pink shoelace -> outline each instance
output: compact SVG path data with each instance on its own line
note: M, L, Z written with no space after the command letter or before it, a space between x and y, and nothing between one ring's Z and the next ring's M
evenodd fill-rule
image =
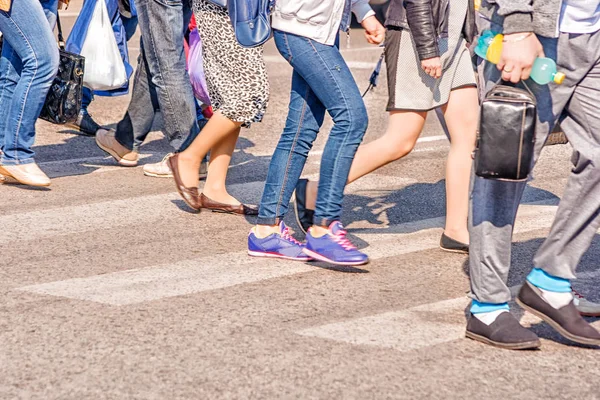
M572 291L573 295L580 299L584 299L586 298L575 290L573 288Z
M350 241L346 236L348 231L340 229L335 235L332 235L334 241L340 245L346 250L355 250L357 249Z
M294 238L292 235L292 233L288 227L286 227L281 233L281 237L285 240L297 245L302 245L302 243Z

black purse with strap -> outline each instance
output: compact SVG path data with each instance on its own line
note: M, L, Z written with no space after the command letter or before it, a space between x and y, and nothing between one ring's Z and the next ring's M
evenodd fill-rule
M533 166L537 112L536 99L531 92L516 87L499 84L489 91L481 104L479 127L474 160L475 174L483 178L513 181L522 181L526 180Z
M40 118L55 124L63 124L75 122L81 109L83 81L85 62L84 57L66 51L60 20L57 13L58 43L60 56L59 69L47 95L45 102L40 115Z

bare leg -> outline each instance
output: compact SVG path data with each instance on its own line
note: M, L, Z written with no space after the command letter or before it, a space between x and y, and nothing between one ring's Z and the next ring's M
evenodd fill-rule
M190 187L197 187L199 183L198 172L203 158L210 150L222 141L232 137L237 137L241 123L233 121L223 116L218 110L210 119L202 131L191 144L187 149L179 153L178 161L178 165L182 180L185 186Z
M226 204L239 205L239 201L237 200L228 193L225 185L227 174L231 159L240 132L240 128L238 128L222 140L211 149L211 154L206 182L203 188L203 193L209 198L215 201Z
M476 87L466 87L451 91L448 103L442 108L451 139L450 149L447 162L446 177L446 216L445 235L464 243L469 243L469 236L467 228L469 189L472 161L471 156L475 146L478 117L478 98Z
M366 144L359 146L351 167L348 180L348 184L358 179L393 161L400 159L412 151L423 128L427 114L426 112L398 111L393 111L389 114L387 130L384 135L377 139ZM307 208L314 209L316 205L318 182L309 182L307 189Z

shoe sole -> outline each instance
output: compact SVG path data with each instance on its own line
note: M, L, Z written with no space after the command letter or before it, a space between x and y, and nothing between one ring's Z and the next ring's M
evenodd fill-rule
M315 260L321 261L324 262L335 265L346 266L355 266L364 265L369 263L368 259L364 261L356 262L338 262L327 258L319 254L309 250L305 249L304 248L303 252Z
M441 246L438 247L443 251L450 253L468 255L469 253L470 252L463 250L458 250L445 248Z
M128 167L133 167L137 166L138 162L139 161L132 161L126 160L121 157L115 152L111 149L105 146L100 143L97 136L96 136L95 140L98 147L115 159L120 165Z
M517 297L515 302L525 310L531 313L541 319L547 323L560 334L564 337L576 343L586 345L600 345L600 340L591 339L577 336L569 332L548 316L543 313L539 311L534 309L523 302Z
M157 174L145 171L143 171L143 173L145 176L158 178L173 178L173 175L171 174ZM206 179L206 174L200 174L199 177L200 180L202 180Z
M597 318L600 317L600 312L591 313L579 311L579 313L581 316L588 317L593 317Z
M248 254L248 255L254 257L269 258L282 259L294 261L302 261L306 262L308 261L312 261L312 258L308 257L309 258L298 258L286 256L280 254L274 253L267 253L251 251L249 249Z
M489 345L499 348L511 350L525 350L536 349L542 346L539 340L514 344L510 344L499 342L494 341L486 337L473 333L469 331L466 331L465 336L470 339Z

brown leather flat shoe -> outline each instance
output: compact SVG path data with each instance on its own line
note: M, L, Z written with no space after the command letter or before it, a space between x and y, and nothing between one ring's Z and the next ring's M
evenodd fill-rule
M197 187L186 187L182 182L178 168L178 154L176 154L171 157L167 161L171 169L173 176L178 192L183 199L187 205L196 210L200 210L202 207L201 201Z
M245 204L234 205L226 204L214 201L207 197L201 192L199 202L202 208L208 209L214 212L218 212L231 214L242 215L254 216L258 215L258 208L254 206L245 205Z

